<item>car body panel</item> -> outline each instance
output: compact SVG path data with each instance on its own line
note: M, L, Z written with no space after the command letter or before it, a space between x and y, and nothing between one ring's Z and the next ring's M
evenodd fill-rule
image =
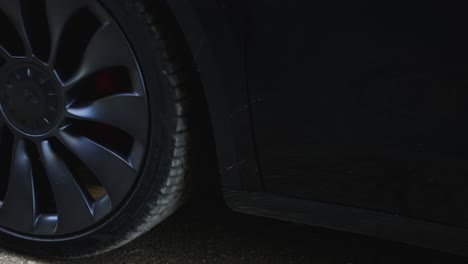
M420 103L416 96L426 91L433 95L440 91L430 85L439 79L462 78L462 73L451 75L468 55L464 52L440 53L450 45L432 38L432 33L453 43L464 43L457 36L455 27L446 32L444 27L436 28L449 22L439 19L425 25L412 16L419 6L395 6L389 9L385 6L364 1L357 3L336 3L328 2L207 0L202 2L191 0L166 0L185 34L201 76L211 117L223 188L227 203L237 211L365 234L460 254L468 254L468 236L465 222L464 169L463 151L456 152L466 126L450 127L459 130L445 150L442 143L432 144L432 138L450 138L450 134L443 130L454 111L444 111L433 124L424 111L434 113L458 99L448 92L442 95L443 105ZM418 82L412 88L402 85L396 96L390 88L397 82ZM428 59L434 52L452 58L457 54L461 57L450 61ZM429 21L431 14L439 10L439 6L430 6L422 16L424 22ZM419 79L399 79L405 74L415 74ZM382 86L377 94L363 87ZM455 24L464 20L455 16L448 21ZM308 30L319 34L311 36L302 33ZM449 175L440 171L458 171ZM393 24L393 16L401 20Z

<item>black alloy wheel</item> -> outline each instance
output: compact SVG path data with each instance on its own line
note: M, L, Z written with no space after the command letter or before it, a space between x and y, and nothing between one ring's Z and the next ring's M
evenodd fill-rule
M61 0L0 0L0 231L5 237L0 239L2 245L28 253L55 256L76 255L88 255L107 250L128 242L130 236L136 237L166 217L178 204L181 188L169 193L164 186L181 187L185 170L179 170L178 178L169 178L174 175L171 165L167 170L154 168L164 165L163 159L172 164L180 157L179 166L186 161L186 152L177 152L178 148L184 150L186 145L175 145L171 140L186 136L186 132L178 130L180 106L175 95L178 88L170 82L168 76L157 76L160 87L151 83L147 89L144 71L166 72L139 64L139 60L149 61L149 58L137 58L146 49L153 54L164 54L164 50L140 40L150 40L149 34L158 34L152 28L153 24L144 17L149 15L142 4L128 3L131 1ZM164 119L163 114L150 114L151 100L148 89L161 91L154 94L169 102L165 114L175 121L165 125L153 125ZM151 219L143 217L150 215L147 203L167 199L169 194L173 202L157 205L168 212L158 214ZM83 247L72 253L50 248L50 241L69 241L64 247ZM155 61L161 60L159 68L172 63L152 55ZM18 249L23 242L30 244L38 249ZM131 32L130 40L125 31L132 27L145 33ZM121 208L130 203L142 205L136 209ZM150 171L144 172L150 162L158 163ZM100 226L105 225L107 238L100 234ZM117 227L121 228L113 236L109 230ZM135 228L144 224L148 226L135 233ZM168 100L160 94L165 94L177 100ZM135 191L143 195L133 198ZM134 45L148 45L142 48ZM148 181L141 188L142 181Z
M2 25L11 37L2 41L0 48L3 61L0 70L0 103L2 114L1 120L3 159L10 160L9 177L5 183L0 211L0 225L13 231L31 235L56 235L69 234L88 228L106 216L124 200L137 179L147 143L148 119L147 100L140 71L132 51L123 34L115 22L97 2L81 1L46 0L43 7L28 1L1 0L0 7L4 14ZM28 17L33 12L45 13L46 21L35 22L36 17Z

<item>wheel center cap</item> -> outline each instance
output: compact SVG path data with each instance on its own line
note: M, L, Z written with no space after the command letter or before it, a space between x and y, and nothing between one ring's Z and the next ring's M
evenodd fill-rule
M45 70L37 66L30 64L22 64L12 68L4 75L0 84L0 106L5 117L14 128L26 134L35 136L46 134L54 128L60 117L59 108L61 100L59 87L54 78Z

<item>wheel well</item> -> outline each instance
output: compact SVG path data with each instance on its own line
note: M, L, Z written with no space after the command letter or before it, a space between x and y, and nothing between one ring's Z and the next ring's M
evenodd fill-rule
M221 195L221 188L215 144L212 126L207 99L199 71L192 52L184 33L176 18L165 1L159 0L148 0L143 1L145 8L154 14L155 24L159 24L163 23L168 30L171 30L171 34L177 43L177 53L180 60L182 60L184 67L188 67L191 69L183 69L191 75L186 79L191 80L186 84L191 86L186 95L189 99L189 115L188 119L190 123L192 146L191 154L192 162L192 192L199 194L215 193Z

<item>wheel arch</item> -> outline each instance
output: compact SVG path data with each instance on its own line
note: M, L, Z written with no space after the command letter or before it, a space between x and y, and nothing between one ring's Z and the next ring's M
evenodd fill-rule
M254 191L261 191L261 182L258 172L252 134L250 114L250 107L245 78L244 48L243 37L243 19L238 5L229 7L217 0L196 1L190 0L164 0L185 38L200 76L209 115L223 189L230 189Z

